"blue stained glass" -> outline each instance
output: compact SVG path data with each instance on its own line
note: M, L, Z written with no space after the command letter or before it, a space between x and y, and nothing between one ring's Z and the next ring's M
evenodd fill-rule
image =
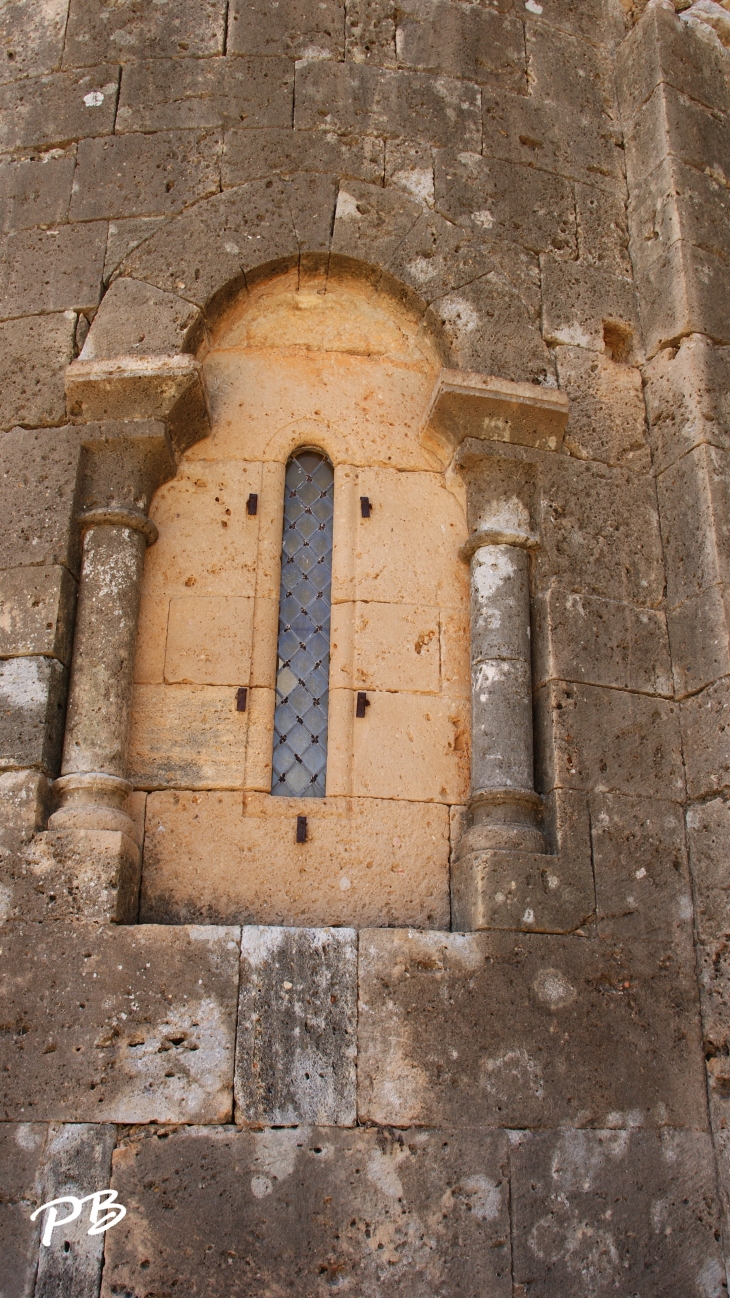
M327 750L329 658L334 478L331 463L319 452L306 450L295 453L286 470L273 760L272 795L292 797L324 797Z

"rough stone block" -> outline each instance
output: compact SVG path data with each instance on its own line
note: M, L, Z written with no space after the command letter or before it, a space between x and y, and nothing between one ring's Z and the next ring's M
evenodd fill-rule
M113 1151L116 1140L116 1129L113 1125L91 1124L49 1125L44 1158L43 1203L66 1195L74 1195L79 1198L109 1186ZM82 1215L65 1229L52 1232L51 1245L40 1247L34 1298L98 1298L103 1262L105 1234L89 1235L87 1214L82 1208Z
M15 770L0 773L0 824L4 835L9 834L15 842L30 839L37 830L41 828L49 804L49 789L47 780L43 774L34 770Z
M629 242L625 200L622 194L609 194L593 186L580 184L575 186L575 201L579 258L583 263L596 265L623 277L632 274L628 248Z
M29 148L48 149L66 145L69 141L97 135L108 135L113 131L118 89L118 72L114 66L98 66L86 72L65 72L30 80L12 83L0 88L0 151L5 152Z
M145 1123L152 1122L221 1123L231 1119L240 930L233 928L122 927L75 923L44 928L34 924L6 925L3 931L4 971L2 977L5 1030L2 1037L2 1108L7 1120L34 1118L50 1121Z
M248 927L242 929L241 970L236 1048L235 1098L238 1123L286 1126L313 1123L329 1126L354 1126L356 1121L357 937L353 929L319 929Z
M695 334L681 340L679 347L660 351L646 367L646 398L649 415L649 434L655 470L658 474L694 447L704 442L730 451L730 435L727 430L730 425L730 348L716 346L704 335Z
M123 0L112 7L100 7L96 0L71 0L65 41L64 62L71 66L86 66L113 51L118 61L126 63L148 54L152 46L158 57L208 56L222 53L224 47L226 6L223 0L184 0L171 8L141 7L132 0Z
M315 131L298 131L260 128L254 131L249 129L226 130L221 166L222 185L224 189L261 178L307 171L335 174L344 179L352 178L376 184L383 177L384 142L368 136L360 139Z
M423 206L395 189L384 190L381 186L349 182L346 186L339 187L332 240L332 252L345 257L359 257L376 265L387 265L407 235L418 224L423 212Z
M30 845L5 856L0 864L3 920L81 920L90 922L131 924L136 922L139 903L140 869L140 852L136 842L126 835L110 830L65 829L38 834Z
M467 534L463 508L446 487L442 475L423 472L401 472L387 468L369 467L360 469L357 476L357 495L367 495L374 505L367 527L358 526L356 553L351 557L343 544L339 551L336 543L333 565L333 598L335 602L358 601L463 608L468 604L468 569L456 555ZM343 491L335 493L335 536L338 518L342 519L342 531L349 530L350 521L349 508L360 503L346 491L343 481ZM438 518L441 525L425 532L423 518ZM404 569L400 556L404 551L410 555L408 572Z
M723 678L700 693L683 701L681 707L682 735L689 797L693 800L714 794L730 786L730 700L728 678Z
M526 48L529 70L530 93L541 101L547 101L559 108L566 108L580 116L600 122L602 114L611 119L619 119L615 97L612 62L609 53L582 39L545 23L529 23L526 29Z
M570 405L564 444L572 455L583 460L597 460L610 465L627 465L643 473L649 470L651 462L646 436L646 418L640 371L633 366L618 363L608 357L581 347L559 346L555 353L560 385L569 397Z
M217 133L196 130L115 136L100 140L85 140L80 143L70 210L71 219L81 221L151 215L170 215L218 191L221 138Z
M93 312L100 299L106 237L106 223L98 222L94 224L76 224L62 225L48 230L40 229L11 233L6 240L3 260L0 266L0 292L3 301L2 312L4 319L71 310Z
M727 588L721 583L690 597L675 609L668 610L667 620L672 656L675 696L682 698L695 693L730 673L730 624Z
M548 342L570 345L600 352L605 350L604 328L607 323L617 323L626 334L626 350L640 355L640 332L638 306L635 287L630 279L597 267L576 265L546 255L541 258L543 294L543 335Z
M661 511L667 570L667 601L669 608L674 608L685 600L718 582L726 582L730 577L730 452L705 444L697 447L659 475L657 482L658 498Z
M175 295L163 292L146 283L121 277L113 282L104 297L87 336L80 360L94 360L133 355L169 355L192 351L200 332L201 319L199 310L189 302Z
M56 775L62 746L67 684L67 670L55 659L31 656L11 658L0 663L0 767L39 767L47 774Z
M241 288L244 274L258 266L277 261L299 262L301 238L306 248L319 246L327 251L336 196L333 180L309 175L286 180L260 181L225 191L164 226L129 257L124 274L156 284L159 288L181 294L202 307L231 283Z
M370 693L370 706L365 719L357 723L354 733L352 791L355 796L400 799L413 801L459 803L465 802L469 786L469 708L466 700L440 698L412 693L379 691ZM389 759L387 765L383 762L383 740L388 735Z
M558 682L543 686L536 695L536 725L539 736L536 778L538 787L544 791L562 787L671 799L681 801L684 794L684 775L679 725L679 706L668 700L614 689Z
M554 378L553 366L547 349L522 293L509 282L509 277L496 271L474 282L460 287L433 302L431 306L451 346L453 363L459 368L497 375L516 381L529 381L543 383Z
M395 41L399 66L456 77L497 88L525 94L527 74L523 26L517 19L479 6L454 6L446 0L408 0L397 12Z
M258 534L257 519L245 514L245 503L250 492L259 493L261 477L260 466L243 461L212 460L202 463L193 461L181 466L176 477L162 486L155 495L151 513L160 531L160 539L146 554L143 593L149 597L254 596Z
M711 112L669 85L661 83L631 121L626 123L626 154L627 176L632 192L649 177L666 156L670 155L698 170L698 180L703 170L709 175L727 174L730 161L726 119L722 114Z
M482 109L484 137L482 151L484 156L523 164L616 194L625 195L623 140L609 119L587 121L564 105L555 105L532 96L510 94L490 95L484 90L482 94Z
M395 186L403 190L419 201L430 207L434 206L434 152L430 146L421 142L413 142L406 140L389 140L384 142L385 148L385 187Z
M144 789L178 787L189 788L243 788L248 717L236 710L236 691L232 686L161 685L136 685L133 692L128 764L129 776L135 786Z
M459 853L458 838L451 868L452 930L466 932L486 930L562 933L580 930L595 913L595 893L591 861L589 820L585 795L557 789L546 801L545 818L555 854L505 850Z
M250 924L295 925L363 925L412 923L416 927L445 928L449 927L449 809L442 804L334 797L306 800L307 843L296 844L296 816L302 813L302 801L267 795L222 792L155 792L147 798L146 839L141 912L142 922L232 921ZM270 761L271 718L265 734Z
M55 566L6 569L0 571L0 655L7 658L16 655L49 655L68 665L70 661L77 585L66 567Z
M291 126L293 99L294 71L288 59L155 59L129 64L125 69L115 129L117 134L139 131L152 132L190 128L198 130L241 125L258 129Z
M344 0L323 0L314 7L305 0L281 0L274 8L263 0L234 0L229 15L228 53L258 56L281 56L291 60L343 59L344 55Z
M109 223L104 269L104 280L107 284L113 273L121 263L134 249L147 240L167 218L161 217L145 217L125 219Z
M696 930L700 942L708 946L722 942L730 929L730 880L727 869L728 851L730 847L730 806L722 798L714 798L709 802L691 807L687 810L687 836L694 892L695 908L694 914Z
M651 175L633 191L629 208L629 218L632 235L632 250L637 278L641 278L655 261L666 256L673 243L680 239L726 260L730 254L730 236L727 231L730 215L730 198L726 187L716 174L707 175L670 157L663 161Z
M596 1293L622 1292L722 1294L725 1285L719 1231L719 1208L710 1137L703 1133L665 1130L654 1132L608 1130L520 1133L511 1149L515 1292L549 1298L558 1293L568 1298L585 1295L588 1282Z
M438 210L450 220L463 224L480 235L509 240L535 253L550 251L574 258L576 251L576 228L575 203L572 186L561 178L533 168L482 157L477 153L440 150L435 155L435 203Z
M703 332L720 344L730 343L730 271L722 257L681 240L674 243L664 256L649 264L639 278L640 301L647 357L651 358L664 347L676 345L684 335Z
M649 98L658 84L664 82L707 107L726 111L728 107L728 87L724 52L719 44L704 40L691 30L663 5L655 5L650 7L623 45L617 59L617 83L622 116L629 120Z
M538 934L481 933L468 935L375 929L360 933L358 1096L360 1122L506 1128L672 1126L706 1129L699 1013L693 962L684 967L664 945L614 942Z
M47 1130L44 1124L27 1122L13 1123L4 1120L0 1126L0 1161L3 1171L0 1195L0 1244L3 1260L3 1291L5 1298L33 1298L39 1248L40 1221L31 1222L30 1215L42 1202L43 1156Z
M331 689L340 686L357 689L412 690L427 694L439 694L441 682L441 621L439 608L408 605L361 603L334 605L332 612L331 662L330 675ZM465 682L470 675L467 661L462 664Z
M448 147L456 134L465 148L479 151L481 142L480 93L477 86L447 77L440 77L437 87L432 76L418 72L382 70L371 66L318 61L303 64L297 72L294 125L299 129L319 128L338 132L375 135L385 139L403 137Z
M49 72L60 65L62 54L68 6L67 0L52 0L38 12L32 0L13 0L3 7L0 23L0 43L5 55L0 73L0 81L4 82Z
M242 682L249 683L251 669L254 599L229 597L171 599L170 603L165 656L164 678L167 683L185 683L235 686Z
M569 457L543 455L540 462L541 498L541 547L534 562L538 591L556 583L565 589L640 606L658 607L663 597L665 579L654 482L627 469L577 461Z
M598 934L607 940L618 939L653 940L680 945L690 951L692 943L692 900L685 845L682 809L673 803L644 798L629 798L621 795L595 794L590 797L592 846L596 886Z
M73 356L77 317L72 310L63 313L18 319L0 324L0 353L2 369L0 373L0 424L7 429L19 424L35 427L61 423L65 415L64 372Z
M251 1132L190 1130L167 1133L136 1133L114 1153L113 1184L129 1211L124 1221L107 1235L102 1298L139 1287L140 1266L145 1290L165 1293L181 1274L180 1239L170 1232L170 1208L180 1221L185 1243L185 1282L216 1298L250 1290L252 1274L273 1292L289 1287L293 1274L304 1293L321 1294L334 1283L366 1298L417 1298L437 1287L442 1298L459 1298L466 1293L505 1298L511 1293L506 1140L503 1134L420 1131L403 1133L301 1127L294 1130Z
M345 54L347 62L368 63L383 67L397 67L397 60L395 36L396 26L396 14L392 6L380 0L348 0L345 17Z
M58 156L11 161L5 160L0 163L0 205L2 229L6 231L29 228L38 225L52 225L65 221L69 207L75 162L73 150L63 153L59 150Z
M662 612L577 594L552 586L549 591L539 596L533 605L533 636L534 650L533 683L536 688L549 680L570 681L653 694L672 695L673 687L666 619Z

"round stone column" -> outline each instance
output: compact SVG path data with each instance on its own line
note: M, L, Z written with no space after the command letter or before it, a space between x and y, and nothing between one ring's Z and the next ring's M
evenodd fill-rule
M146 546L157 539L157 528L140 509L115 507L87 511L80 516L83 538L81 573L61 776L53 786L59 806L50 819L49 829L113 830L136 840L133 822L122 808L133 786L126 780L126 770L132 682L142 572Z
M459 844L458 855L492 849L544 852L544 838L538 826L541 800L534 790L529 577L529 549L536 545L536 539L528 533L482 529L473 534L460 553L471 565L471 645L472 727L471 789L468 807L471 824Z

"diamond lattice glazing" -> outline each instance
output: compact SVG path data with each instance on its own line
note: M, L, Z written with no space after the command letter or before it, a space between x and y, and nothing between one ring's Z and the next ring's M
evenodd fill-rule
M286 473L274 731L272 794L291 797L324 797L327 745L334 476L332 466L320 453L303 450L291 458Z

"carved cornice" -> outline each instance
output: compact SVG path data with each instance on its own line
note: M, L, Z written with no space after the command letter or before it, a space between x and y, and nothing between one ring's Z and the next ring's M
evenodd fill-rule
M555 452L561 450L569 409L567 396L559 390L455 369L443 369L439 375L427 409L422 428L424 434L433 436L438 442L453 452L466 438L516 444Z

